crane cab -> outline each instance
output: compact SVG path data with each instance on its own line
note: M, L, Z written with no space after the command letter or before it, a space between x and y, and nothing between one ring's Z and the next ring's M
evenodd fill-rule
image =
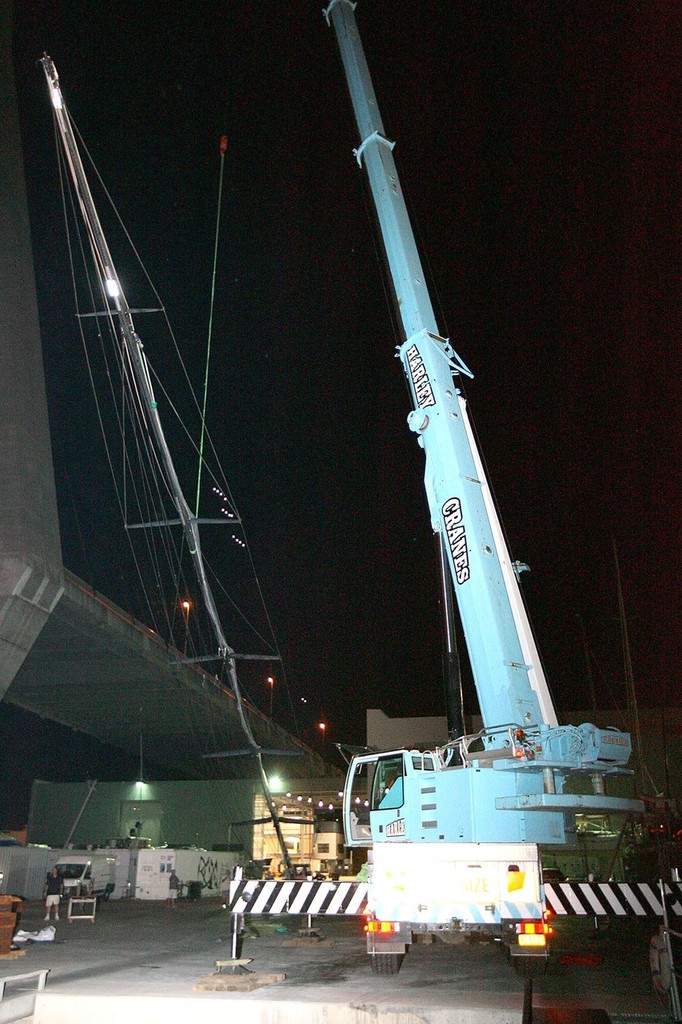
M374 842L387 840L409 841L421 838L413 834L412 822L416 820L416 813L429 803L417 805L415 801L432 793L435 805L435 774L438 763L435 754L416 751L399 750L356 756L351 760L346 780L344 794L344 827L347 846L371 846Z

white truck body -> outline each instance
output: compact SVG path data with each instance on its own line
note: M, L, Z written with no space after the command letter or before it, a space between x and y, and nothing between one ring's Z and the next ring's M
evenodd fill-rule
M134 893L135 899L150 900L167 899L169 886L168 879L173 869L183 884L197 883L197 896L217 896L221 894L221 881L225 875L230 875L238 857L234 852L216 852L197 849L144 849L138 851Z
M548 949L539 850L536 844L522 843L385 843L372 846L367 895L367 946L376 973L395 973L402 957L419 935L436 935L447 941L475 934L495 940L507 947L516 969L534 971L547 961Z
M404 922L416 930L457 930L479 925L482 930L498 930L505 922L542 919L543 909L538 848L532 844L376 843L372 849L372 863L369 876L367 909L380 921Z

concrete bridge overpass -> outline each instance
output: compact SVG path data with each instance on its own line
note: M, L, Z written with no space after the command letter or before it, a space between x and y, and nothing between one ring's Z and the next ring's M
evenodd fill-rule
M11 4L0 9L0 120L3 125L0 147L0 699L134 753L143 738L145 759L194 775L202 774L201 754L244 747L233 695L213 676L194 665L180 664L181 655L153 632L63 567L41 349L41 343L11 49ZM254 708L247 709L256 741L262 746L297 752L297 777L325 775L323 760ZM247 758L221 761L223 774L252 774Z
M152 631L63 568L57 595L49 612L20 592L9 598L10 613L2 624L18 620L11 607L28 605L33 612L35 637L3 698L34 713L136 754L142 741L145 761L194 777L205 775L201 756L211 752L244 749L245 743L232 692L214 676L195 665L182 663L183 655ZM295 759L271 757L267 760L273 771L305 777L326 775L323 760L254 707L248 707L249 720L257 741L262 747L291 751ZM254 770L249 758L240 757L211 762L211 775L252 775ZM0 636L0 658L6 666L5 650L14 642L6 627ZM49 580L43 593L52 593L55 585ZM27 577L27 584L35 585L36 572ZM34 620L45 620L38 632Z

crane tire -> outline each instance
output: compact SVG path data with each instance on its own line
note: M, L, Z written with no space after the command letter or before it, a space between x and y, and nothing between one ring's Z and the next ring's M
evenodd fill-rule
M370 955L371 968L373 973L379 975L397 975L404 959L404 954L400 953L386 953L380 954Z
M528 978L535 978L543 976L547 972L548 960L546 957L527 957L515 956L512 954L511 959L514 970L518 975Z

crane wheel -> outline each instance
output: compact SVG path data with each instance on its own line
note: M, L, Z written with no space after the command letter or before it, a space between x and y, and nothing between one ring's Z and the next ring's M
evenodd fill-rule
M379 975L397 975L404 959L404 953L388 953L380 954L370 955L371 968L373 973Z
M515 972L519 975L528 978L535 978L543 976L547 972L548 961L548 957L529 957L515 956L511 954L511 961Z

